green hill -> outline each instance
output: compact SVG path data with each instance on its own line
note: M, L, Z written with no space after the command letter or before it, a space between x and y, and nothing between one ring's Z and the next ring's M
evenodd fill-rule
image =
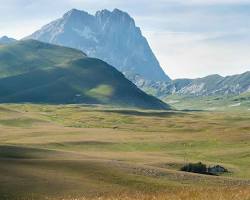
M111 66L104 62L98 59L90 58L80 51L73 49L44 43L33 40L27 40L23 41L17 42L8 45L0 46L0 103L11 103L29 102L36 103L58 103L67 104L76 103L99 104L104 104L118 106L135 107L149 109L166 109L170 107L158 99L148 95L140 90L131 82L126 79L121 73Z

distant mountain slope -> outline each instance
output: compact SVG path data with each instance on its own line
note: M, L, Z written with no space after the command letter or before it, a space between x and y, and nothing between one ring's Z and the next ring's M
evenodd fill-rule
M234 94L232 95L221 95L199 96L195 96L197 97L182 95L169 95L163 100L165 101L173 107L180 110L198 110L219 111L234 111L238 110L245 111L250 111L250 92L246 92L239 95Z
M9 44L16 41L15 39L7 37L8 36L2 36L4 37L0 37L0 45L3 44Z
M242 74L224 77L217 75L211 75L203 78L193 79L180 79L174 80L170 82L150 81L145 80L139 76L135 76L129 77L137 86L148 93L152 94L158 97L163 98L169 95L175 94L180 95L200 96L223 95L238 95L250 91L250 71L249 71Z
M101 60L87 57L85 54L78 50L44 43L32 40L18 42L8 45L0 46L0 103L7 102L16 103L21 102L44 103L75 103L102 104L135 107L150 109L167 109L168 105L153 97L146 94L140 90L131 82L126 79L121 73L111 66Z
M86 52L88 56L99 58L116 67L120 72L127 73L140 74L145 80L170 81L169 77L165 74L150 47L146 39L142 34L140 28L136 27L134 20L126 13L116 9L111 12L107 10L98 11L94 16L79 10L73 9L65 14L63 17L46 25L27 38L35 39L41 41L75 48Z

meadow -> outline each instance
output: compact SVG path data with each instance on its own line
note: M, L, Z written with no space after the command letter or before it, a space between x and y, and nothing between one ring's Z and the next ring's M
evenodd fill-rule
M223 199L250 200L250 111L245 109L214 111L150 111L131 109L121 109L101 106L71 105L1 104L0 109L0 200L22 199L26 200L33 199L69 200L74 199L84 200L133 199L155 199L164 200L181 199L185 200L190 199L201 200L216 199L225 200ZM201 162L210 166L219 164L227 168L230 172L217 176L213 176L190 173L180 171L181 166L189 162Z

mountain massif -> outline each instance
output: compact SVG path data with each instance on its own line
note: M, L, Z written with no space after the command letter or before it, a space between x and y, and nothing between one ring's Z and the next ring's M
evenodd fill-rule
M146 39L142 34L140 28L136 27L134 19L121 10L115 9L112 12L107 10L98 11L94 16L84 11L73 9L65 14L60 18L46 25L31 35L27 37L49 43L61 45L74 48L81 50L91 57L95 57L101 59L114 66L126 76L130 80L141 89L160 98L174 94L182 95L199 96L234 94L240 94L249 90L249 72L239 75L224 77L217 75L211 75L203 78L195 79L183 79L171 80L163 71L151 49Z
M124 75L104 61L94 58L87 57L82 51L54 45L32 40L26 40L24 41L14 42L7 45L0 45L0 103L20 103L24 102L39 103L59 103L63 104L72 103L100 104L120 106L144 108L149 109L166 109L170 107L156 98L145 93L136 87L133 83L126 79Z
M163 81L170 81L169 77L165 74L150 47L146 39L142 34L140 28L135 25L135 21L126 13L115 8L112 12L107 10L98 11L94 16L84 11L74 9L64 14L62 18L56 20L46 25L28 37L27 38L64 46L75 48L84 51L88 56L101 59L115 67L125 74L138 74L146 80Z
M250 91L250 71L241 74L223 77L219 75L210 75L206 77L194 79L177 79L169 82L155 81L149 81L144 79L138 75L130 76L130 80L131 80L140 88L148 93L152 94L160 98L163 98L169 95L177 95L198 96L202 96L225 95L237 95L248 92Z
M106 62L103 66L108 63L121 72L140 89L147 93L163 99L168 95L197 96L230 95L238 95L250 91L250 72L231 76L223 77L219 75L211 75L203 78L193 79L180 79L172 80L165 74L150 47L146 39L142 34L140 28L136 26L134 19L130 17L127 13L117 9L111 11L105 10L99 11L94 15L76 9L72 9L60 18L46 25L36 32L25 38L30 41L15 43L16 40L5 36L0 39L0 45L10 45L11 46L1 48L0 61L0 77L4 78L15 75L19 78L25 75L22 73L32 73L37 70L46 70L41 72L44 76L45 80L47 75L48 79L56 77L49 77L52 74L56 71L70 70L80 63L72 61L82 59L83 54L82 51L86 53L84 60L91 60L91 65L95 66L96 63L101 63L100 59ZM45 50L35 47L34 53L32 49L27 49L31 42L41 46L47 46L49 50L39 58L39 55ZM100 77L104 78L104 74L99 74L103 71L95 71L93 67L91 74L93 80L89 81L94 82L95 77ZM88 95L83 97L79 93L78 98L74 98L76 102L86 100ZM54 68L51 66L65 65L66 62L68 66L75 66L73 67ZM105 84L97 90L111 91ZM11 53L3 50L12 46ZM48 66L53 73L47 73ZM57 47L53 45L65 46L70 48ZM26 44L21 48L25 48L20 50L20 44ZM35 42L33 39L41 41L41 43ZM85 80L91 78L83 76ZM103 78L100 82L107 82ZM9 63L6 66L6 58ZM80 64L85 66L86 62ZM76 82L73 77L71 81ZM138 106L141 103L134 103ZM95 102L100 102L102 98ZM92 62L96 58L96 62ZM11 45L12 42L16 45ZM134 87L129 82L130 86ZM131 100L130 105L133 105ZM13 52L15 55L13 59ZM113 88L115 86L113 81ZM92 61L90 57L93 57ZM107 79L111 77L105 77ZM126 101L129 101L127 97Z

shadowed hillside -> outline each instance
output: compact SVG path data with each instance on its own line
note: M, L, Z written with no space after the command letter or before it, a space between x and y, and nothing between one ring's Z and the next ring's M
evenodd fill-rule
M0 83L0 102L12 102L55 103L76 103L99 104L103 104L145 108L148 109L165 109L170 108L166 104L155 98L146 94L137 88L133 83L129 81L119 72L114 68L101 60L87 57L85 54L78 50L44 43L33 40L27 40L14 43L0 47L0 72L1 76Z

